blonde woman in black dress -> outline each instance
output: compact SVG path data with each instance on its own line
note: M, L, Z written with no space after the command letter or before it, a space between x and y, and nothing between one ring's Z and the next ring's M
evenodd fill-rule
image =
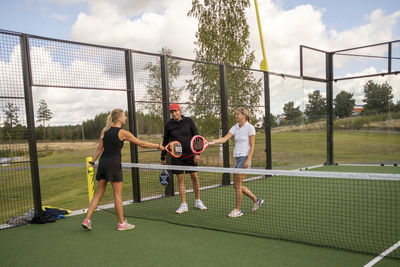
M145 148L156 148L164 151L164 147L160 145L141 141L128 131L121 128L126 123L126 116L122 109L114 109L108 116L106 126L101 133L98 146L92 157L91 165L94 165L94 161L101 155L96 175L97 185L97 190L89 206L86 218L82 223L82 227L91 231L91 217L99 202L103 196L107 186L107 182L111 182L113 190L115 208L118 221L117 230L121 231L124 230L133 229L135 226L127 222L123 217L122 196L123 180L121 164L121 150L125 140Z

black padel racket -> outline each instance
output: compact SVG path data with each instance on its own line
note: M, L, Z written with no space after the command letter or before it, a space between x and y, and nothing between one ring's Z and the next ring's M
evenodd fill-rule
M169 181L169 175L168 171L164 169L160 174L160 182L162 186L166 187L168 185Z

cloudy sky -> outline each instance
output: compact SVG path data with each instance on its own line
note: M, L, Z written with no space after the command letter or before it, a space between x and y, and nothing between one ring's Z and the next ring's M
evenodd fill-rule
M194 44L197 21L186 16L191 6L191 0L8 0L1 0L0 5L0 29L21 32L55 38L122 47L151 52L157 52L164 46L171 48L176 56L194 58ZM258 0L269 67L270 71L299 75L299 44L307 45L330 51L400 39L400 6L397 0L354 0L350 1L338 0L334 1L312 0ZM34 94L35 100L45 98L54 114L53 124L60 124L72 122L78 123L109 107L117 105L126 107L124 94L120 92L106 92L90 91L78 93L72 89L35 88ZM284 103L290 100L302 106L307 93L318 88L324 93L323 85L308 82L294 81L277 77L271 80L273 88L271 94L273 101L272 111L276 114L280 113ZM337 58L335 74L341 76L381 72L388 70L384 61L374 62L367 61L355 62L349 59ZM253 67L257 68L262 58L254 6L251 0L252 6L246 11L250 30L250 44L255 53L257 61ZM335 91L345 89L354 93L358 104L362 104L362 86L367 80L362 79L335 84ZM56 59L43 47L36 47L42 62L48 56L48 68L61 68ZM312 74L323 73L316 55L311 55L307 66ZM112 86L121 82L117 78L107 77L99 71L97 80L107 82ZM368 52L380 56L388 55L386 48L379 47L374 50L357 52L362 53ZM383 77L375 80L379 82L388 81L392 84L399 84L399 77ZM400 46L396 46L393 53L400 58ZM400 99L400 88L395 88L395 99ZM4 55L0 60L0 68L12 61L2 62ZM71 82L80 73L69 74ZM79 62L68 62L69 66L79 65ZM400 71L400 65L397 60L395 66ZM110 103L110 98L119 99ZM97 107L100 102L103 108ZM37 77L42 79L50 77Z

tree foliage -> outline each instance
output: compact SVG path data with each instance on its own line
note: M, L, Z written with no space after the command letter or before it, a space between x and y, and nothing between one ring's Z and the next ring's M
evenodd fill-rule
M250 51L249 34L249 27L246 20L245 11L250 5L249 0L239 0L235 1L227 0L192 0L192 8L187 15L198 19L198 28L196 34L196 47L195 52L197 60L202 61L221 63L247 68L251 67L255 60L254 51ZM207 120L218 121L220 114L220 80L219 67L211 64L195 63L192 68L193 79L188 80L188 88L190 92L190 99L193 104L190 108L192 113L197 119L199 123L207 123ZM249 108L251 112L255 111L258 105L261 92L261 80L256 80L250 71L231 67L227 67L226 72L226 78L228 102L228 113L233 120L235 109L240 106L244 106ZM214 134L219 131L219 123L215 123L212 131L209 129ZM199 128L203 127L199 124Z
M308 120L312 122L326 117L326 98L322 96L319 90L315 90L315 91L309 94L308 95L308 104L306 104L305 112L304 112L308 119Z
M276 127L278 126L277 121L276 123L277 117L278 116L276 116L271 113L270 112L270 117L269 115L270 120L270 124L271 128ZM262 127L264 130L266 120L265 118L267 117L263 116L263 122Z
M3 111L5 115L5 120L3 123L5 128L7 128L11 129L19 124L20 122L18 114L19 110L18 106L14 105L14 103L8 102L6 105L5 109L3 109Z
M290 101L285 104L284 105L283 109L284 113L286 116L286 120L289 121L296 122L300 120L302 116L302 112L300 110L300 106L296 107L294 107L294 102L292 101Z
M337 94L333 102L334 106L334 110L335 116L339 118L343 118L351 116L355 105L355 100L353 97L354 94L344 91L342 91L338 94Z
M384 113L389 111L394 107L393 100L392 87L386 82L380 85L380 84L375 83L370 79L364 86L364 91L365 95L363 101L365 103L363 113L368 114Z
M39 107L37 113L37 119L36 121L41 123L43 130L44 135L43 138L44 140L46 137L46 122L52 119L52 113L47 104L45 101L46 100L41 99L39 102Z
M147 99L153 103L144 103L144 110L149 113L158 116L163 117L162 104L162 95L161 72L161 63L158 58L157 63L149 62L145 65L144 69L149 71L148 82L146 86L147 94ZM179 75L181 70L180 61L172 58L168 58L168 80L169 88L170 102L179 102L182 88L178 87L175 83ZM172 56L173 52L172 50L164 46L159 53L168 56Z
M11 139L18 140L19 138L20 140L23 135L23 129L24 127L20 124L19 113L19 107L13 103L11 102L7 102L4 109L2 111L4 112L5 118L5 119L3 123L3 127L1 130L1 136L3 140L6 140L11 141Z

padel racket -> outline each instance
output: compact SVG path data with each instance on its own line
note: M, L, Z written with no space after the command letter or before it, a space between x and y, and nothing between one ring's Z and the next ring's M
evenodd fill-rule
M169 181L169 175L168 171L164 169L160 174L160 182L162 186L166 187L168 185Z
M204 151L206 147L213 144L213 142L209 142L203 137L199 135L196 135L192 137L190 144L192 152L196 154L199 154Z
M165 146L165 151L171 155L172 156L176 158L178 158L182 156L182 146L180 142L178 141L173 141L169 143Z

